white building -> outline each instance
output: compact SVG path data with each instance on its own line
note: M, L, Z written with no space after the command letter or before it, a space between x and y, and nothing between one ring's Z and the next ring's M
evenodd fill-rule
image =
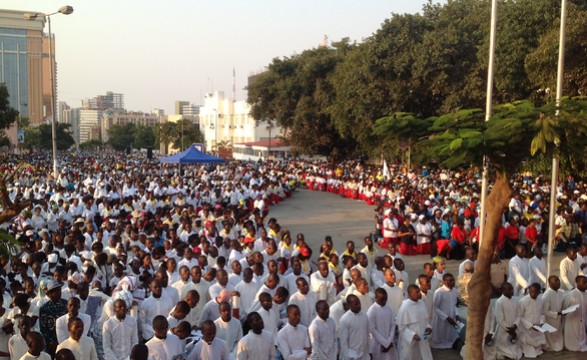
M95 128L99 129L100 127L103 114L103 110L85 109L79 109L79 140L80 144L88 141L93 139L95 135Z
M232 145L240 143L254 142L264 140L275 139L281 132L281 128L274 125L269 127L267 122L263 121L256 121L250 114L250 105L244 100L235 101L229 98L225 98L224 92L206 93L204 100L204 105L200 107L200 130L204 134L206 150L211 151L217 143L228 141Z

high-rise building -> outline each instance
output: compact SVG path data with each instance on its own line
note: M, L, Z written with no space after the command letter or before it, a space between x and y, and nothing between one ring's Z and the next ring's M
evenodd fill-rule
M83 108L79 110L79 140L81 144L90 140L100 140L100 133L99 128L100 128L103 111L95 109L85 109Z
M189 101L175 101L175 114L178 115L183 115L183 107L187 105L191 105Z
M71 134L75 141L76 147L79 147L80 141L80 108L72 108L65 102L59 102L59 121L63 123L70 124L70 130Z
M32 125L38 125L51 118L52 113L51 98L50 64L52 59L55 70L55 57L49 60L49 39L43 32L45 21L44 17L39 17L34 20L25 20L25 11L0 10L0 83L6 83L10 97L9 101L10 105L19 111L21 116L28 117Z
M199 114L199 106L193 104L189 104L187 105L183 105L181 111L178 115L193 116L198 116Z
M82 108L84 109L103 110L124 111L124 95L120 93L115 93L111 91L107 91L105 95L99 95L95 97L88 99L82 100Z

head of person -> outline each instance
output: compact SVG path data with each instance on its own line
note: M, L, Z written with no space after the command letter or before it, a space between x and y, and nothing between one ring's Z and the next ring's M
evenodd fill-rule
M281 286L277 288L275 293L273 297L273 302L280 305L286 302L289 296L289 292L286 288Z
M556 276L555 275L551 275L548 279L548 284L549 286L552 290L557 291L560 289L561 283L560 279Z
M421 292L418 286L413 284L412 284L408 286L408 297L411 301L416 302L420 300L422 296Z
M77 342L78 341L79 341L83 334L84 330L84 325L82 320L76 317L74 319L73 317L69 319L68 324L68 328L70 335L71 338Z
M420 288L420 291L426 294L431 288L431 279L427 276L428 275L422 274L418 276L418 284Z
M154 336L159 339L165 339L169 327L167 319L163 316L161 315L157 315L153 320L152 327L153 325Z
M329 271L328 264L326 261L321 261L318 265L318 270L320 275L324 278L325 278L329 275Z
M395 272L390 268L389 268L384 271L384 277L386 284L390 285L391 286L395 286L396 279Z
M187 302L182 300L177 303L173 311L173 315L176 319L181 320L185 319L190 312L192 310Z
M577 289L582 292L586 292L584 291L587 290L587 277L582 275L580 275L575 278L576 286Z
M537 299L538 296L541 292L541 287L538 283L534 283L532 284L531 284L528 290L528 293L530 297L534 300Z
M68 298L66 306L68 313L70 317L77 317L78 315L79 310L80 306L80 302L79 298L75 297L73 297L69 299Z
M18 327L21 335L25 340L27 338L25 337L29 334L31 327L31 319L29 316L25 315L26 316L21 317Z
M192 309L196 307L200 300L200 298L199 294L196 289L195 291L194 289L188 291L184 299L185 302L189 305L190 309Z
M118 299L114 301L113 306L113 310L115 315L117 319L122 320L126 317L127 312L128 308L126 302L122 299Z
M149 352L148 347L144 344L139 344L141 343L134 345L131 351L129 358L131 360L148 360L149 358Z
M150 283L150 289L151 293L154 298L160 298L162 293L162 286L160 281L156 279L152 279Z
M28 333L25 340L29 350L28 350L30 354L35 356L39 356L41 352L45 349L45 343L43 335L42 335L38 332L33 331Z
M222 301L219 305L220 318L225 322L229 322L231 320L232 316L232 308L229 302L225 301Z
M256 334L261 334L262 330L264 329L264 325L262 317L256 312L252 312L247 315L245 322L248 328Z
M296 327L300 324L301 315L300 310L298 306L294 304L292 304L287 306L287 315L288 321L291 326Z
M329 310L330 308L327 301L325 300L318 300L315 306L316 314L323 320L324 320L328 319L329 315Z
M502 295L506 297L511 299L514 293L513 285L508 282L504 282L501 287L501 289Z
M305 278L301 277L300 277L296 280L296 284L299 291L302 295L304 295L308 294L309 290L309 287L307 282Z
M202 323L201 327L202 335L202 340L208 344L209 345L211 345L216 335L216 327L213 321L211 320L207 320Z
M346 298L346 302L348 306L349 310L356 314L360 312L361 310L361 304L359 298L355 295L350 294Z
M272 298L270 294L266 292L262 292L259 296L259 301L263 309L267 310L268 312L272 307L273 303Z
M377 288L375 291L375 301L378 305L383 306L385 306L387 302L388 298L387 292L382 288Z
M66 348L63 348L56 352L55 356L55 360L76 360L74 355L72 351L71 350Z
M577 251L575 247L573 246L569 246L566 251L567 256L570 260L574 261L577 257Z
M399 271L403 271L405 269L405 265L403 260L398 258L395 258L393 262L394 263L394 267Z

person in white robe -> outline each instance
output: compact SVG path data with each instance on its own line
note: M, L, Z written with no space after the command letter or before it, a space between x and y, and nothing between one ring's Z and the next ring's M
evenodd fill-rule
M374 359L389 360L397 360L397 350L394 344L395 331L396 327L395 322L395 318L390 307L387 306L387 292L381 288L375 289L375 303L369 309L367 313L370 325L371 343L371 353Z
M183 351L182 341L175 335L168 332L168 324L166 319L163 315L158 315L153 319L152 326L155 335L150 340L145 343L149 351L149 357L153 360L171 360L182 359Z
M230 357L232 359L236 358L237 342L243 337L242 328L240 321L232 317L232 308L228 302L222 302L219 307L220 313L220 317L214 321L216 334L216 338L222 339L225 343Z
M545 334L546 342L545 350L557 352L563 350L564 345L562 323L562 306L564 294L562 290L560 290L561 283L559 278L553 275L548 278L549 288L544 293L542 297L542 312L545 317L545 322L558 330L553 333L549 333Z
M29 333L31 329L31 317L24 315L19 321L18 327L15 334L9 339L8 344L8 348L10 356L10 359L19 359L26 354L29 348L26 341L26 337Z
M546 277L546 263L543 257L542 251L541 247L537 246L534 250L534 255L529 261L529 271L530 275L529 282L530 284L534 283L538 283L542 289L545 289L547 280Z
M217 336L215 324L210 320L203 322L201 327L202 335L202 339L196 343L194 347L185 360L228 360L229 356L226 342Z
M567 255L560 263L560 274L561 280L564 290L568 291L573 289L576 287L575 280L576 276L579 275L580 268L580 264L577 260L577 252L574 247L570 246L567 250Z
M336 360L337 358L336 325L333 319L329 317L330 311L328 304L326 300L319 300L315 307L317 315L310 325L308 329L312 351L311 358L315 360Z
M346 302L346 298L339 300L332 305L330 306L329 310L330 314L330 318L334 321L336 333L338 338L339 331L340 325L340 320L344 314L348 311L348 305Z
M279 312L273 302L271 295L265 292L260 294L259 299L261 306L257 313L261 316L264 324L264 331L270 333L273 337L275 345L277 342L277 335L279 326L280 316Z
M138 319L139 329L141 331L141 335L144 340L147 340L153 337L154 333L152 324L155 317L159 315L163 315L167 317L174 305L169 298L162 297L162 288L159 280L153 279L150 286L151 291L151 295L142 302L139 307Z
M76 297L71 297L67 302L67 309L68 313L62 316L57 319L55 324L57 337L58 342L60 343L66 340L70 336L69 332L68 327L69 320L73 318L77 318L81 319L84 325L84 330L83 335L88 336L91 324L91 317L88 315L79 312L80 304L80 300Z
M317 301L316 295L312 292L309 291L309 286L306 279L299 277L296 282L298 291L292 294L290 298L288 303L291 305L296 305L299 307L301 315L301 319L300 323L305 326L308 327L316 315L315 310L315 305Z
M347 304L349 309L342 317L340 321L339 335L340 339L340 360L370 360L369 337L369 319L367 315L361 308L361 303L358 297L350 294L347 298Z
M394 270L389 268L384 271L384 275L385 283L382 287L387 293L388 297L387 304L392 310L392 314L397 314L400 307L405 298L403 289L396 285L396 280Z
M540 326L543 324L542 307L542 299L537 297L541 291L540 284L534 283L529 287L528 294L519 301L520 317L520 346L525 357L531 358L535 358L539 356L543 353L542 349L546 344L545 334L533 328L535 326Z
M125 300L119 299L114 302L113 308L115 315L106 321L103 326L102 336L103 342L104 360L112 360L123 359L129 356L133 346L138 343L138 333L137 320L133 317L127 314L127 306Z
M495 310L496 324L496 334L495 338L496 354L497 358L507 357L513 359L520 359L522 355L521 349L517 343L518 337L519 307L518 300L513 298L514 288L510 283L506 282L501 286L502 296L496 302Z
M565 315L563 332L564 336L564 346L567 350L572 351L584 352L587 351L587 340L585 328L587 313L587 292L585 291L587 288L587 277L580 275L575 278L575 280L577 287L564 295L562 307L563 310L567 309L572 306L578 306L574 311Z
M237 360L272 360L276 359L276 352L273 335L263 330L264 325L263 320L259 314L255 312L251 312L247 317L245 322L251 330L240 340L237 346Z
M524 294L525 290L529 285L528 281L529 277L529 271L528 260L526 257L526 249L524 245L516 245L516 255L510 260L509 265L509 276L508 281L514 288L514 296L520 296Z
M334 304L336 297L336 292L335 283L336 285L335 275L329 271L328 263L322 260L318 265L318 271L311 274L310 279L310 290L316 294L318 300L327 300L329 304Z
M294 304L287 306L287 314L288 322L278 333L278 348L283 358L290 360L305 360L311 353L311 348L308 333L308 329L300 323L301 316L299 307Z
M84 324L82 320L78 318L72 318L69 322L69 327L70 337L58 345L56 351L58 351L63 348L71 350L74 355L76 360L98 360L95 344L92 338L83 335L84 329Z
M455 328L460 320L457 308L458 294L455 288L455 280L453 274L447 273L443 275L443 286L436 290L433 301L434 305L434 314L432 326L433 331L430 343L431 348L444 349L451 349L455 343L459 338L459 331Z
M431 360L433 359L428 339L432 331L431 325L428 321L428 313L424 304L421 300L421 293L419 289L416 285L412 284L408 286L408 299L403 301L396 317L396 323L399 335L398 342L399 359L406 360Z
M251 306L255 300L255 296L258 290L258 284L253 281L253 272L251 268L245 268L243 271L243 279L235 286L235 290L240 293L240 314L241 318L245 318L251 310Z
M419 286L421 294L421 300L425 305L429 315L428 320L429 323L432 324L434 312L434 295L435 291L430 290L431 285L430 278L423 274L417 278L418 283L415 285Z

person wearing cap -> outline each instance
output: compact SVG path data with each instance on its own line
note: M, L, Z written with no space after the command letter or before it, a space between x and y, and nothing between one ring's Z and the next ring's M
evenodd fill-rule
M58 344L56 329L56 320L67 313L67 302L61 298L61 284L54 280L48 281L46 295L50 299L40 307L39 312L40 331L44 338L46 343L47 353L54 354Z

